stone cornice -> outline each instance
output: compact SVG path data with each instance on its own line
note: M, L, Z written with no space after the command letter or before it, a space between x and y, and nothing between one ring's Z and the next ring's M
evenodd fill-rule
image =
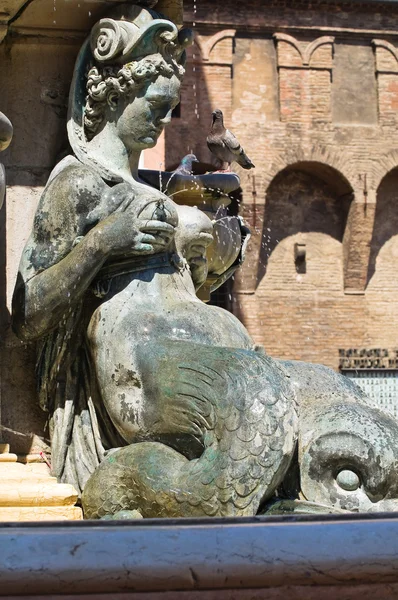
M118 4L120 0L64 0L60 1L54 0L0 0L0 43L4 38L9 30L21 36L56 37L69 37L79 35L84 38L92 26L103 14L106 9ZM179 25L182 25L182 14L183 0L158 0L157 9Z

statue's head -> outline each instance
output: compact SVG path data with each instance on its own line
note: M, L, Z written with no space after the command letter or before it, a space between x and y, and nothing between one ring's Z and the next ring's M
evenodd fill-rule
M187 30L178 31L176 25L149 9L134 5L122 5L112 11L111 18L103 18L94 27L79 56L72 85L70 103L69 138L75 153L81 158L88 154L90 141L109 123L113 125L117 135L123 142L128 152L137 152L154 146L165 125L171 120L171 112L178 103L181 81L184 73L185 49L191 41L191 32Z

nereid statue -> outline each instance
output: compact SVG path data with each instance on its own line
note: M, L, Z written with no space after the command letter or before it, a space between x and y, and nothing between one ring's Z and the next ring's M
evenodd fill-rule
M257 348L243 326L232 314L199 301L196 292L208 280L209 262L206 250L213 242L217 224L196 207L180 205L142 180L137 168L141 151L154 146L178 102L187 45L192 35L149 9L126 4L96 24L78 57L70 97L69 138L73 154L63 159L53 170L41 199L30 238L23 253L14 298L13 330L25 341L39 340L37 379L41 406L50 413L53 472L60 481L72 483L81 493L86 518L227 515L254 515L260 510L284 511L283 498L290 502L289 511L308 501L335 510L366 510L383 500L397 498L398 429L394 421L371 407L358 388L322 367L276 361ZM336 433L334 414L340 418L354 404L360 406L352 417L357 429L338 435L332 448L325 446L322 461L334 460L331 488L340 482L351 488L348 500L329 493L320 494L309 483L303 495L297 460L310 462L306 482L322 472L314 447L319 443L304 425L316 413L327 435ZM364 487L367 479L360 472L361 451L349 437L364 434L362 412L366 411L370 429L394 443L383 463L388 481L380 484L368 503L356 501L355 476ZM218 244L213 268L219 281L228 275L242 248ZM329 403L325 419L310 385L329 391L331 376L338 402ZM386 444L373 445L374 463L381 464L377 452L386 454ZM227 219L222 223L236 240L237 223ZM303 442L295 455L298 439Z

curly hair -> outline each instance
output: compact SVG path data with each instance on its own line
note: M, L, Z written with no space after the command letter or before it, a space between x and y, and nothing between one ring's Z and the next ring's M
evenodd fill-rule
M97 132L103 120L108 98L115 94L120 97L124 95L134 95L146 84L155 80L160 75L167 77L177 76L181 80L185 72L184 67L172 58L169 63L159 54L126 64L121 67L115 66L92 67L87 74L87 93L84 111L84 126L87 139L92 139Z

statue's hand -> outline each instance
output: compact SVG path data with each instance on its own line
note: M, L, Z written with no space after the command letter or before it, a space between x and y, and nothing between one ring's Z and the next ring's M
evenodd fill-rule
M163 221L143 219L133 219L129 213L125 212L119 212L113 214L99 223L95 228L96 236L99 246L105 255L112 256L143 254L152 254L165 251L173 238L175 229L173 225Z
M137 249L138 252L142 251L146 253L146 246L151 248L150 253L154 253L163 252L167 250L175 234L175 227L169 223L153 219L149 220L138 219L136 223L140 236L141 236L140 245L145 247L143 250Z

